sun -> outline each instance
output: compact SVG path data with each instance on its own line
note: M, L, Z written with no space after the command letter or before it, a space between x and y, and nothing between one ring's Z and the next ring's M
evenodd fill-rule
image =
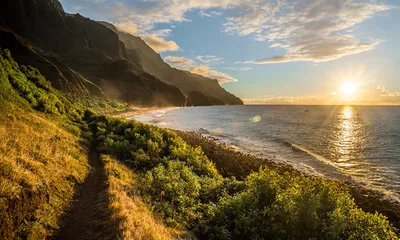
M356 90L357 87L354 82L344 82L341 87L341 90L344 95L350 96L354 94Z

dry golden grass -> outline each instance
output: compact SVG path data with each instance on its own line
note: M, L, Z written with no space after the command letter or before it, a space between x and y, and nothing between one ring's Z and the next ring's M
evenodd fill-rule
M157 220L152 213L143 202L140 197L135 195L134 192L136 187L135 174L129 169L122 164L108 156L102 156L102 160L104 163L109 186L108 189L108 196L114 220L118 222L120 239L133 239L137 240L148 239L157 239L161 240L168 239L180 239L182 234L181 231L164 226L161 221Z
M35 239L43 239L52 234L59 226L59 217L69 206L73 197L76 184L83 182L89 171L89 166L87 162L87 152L81 145L79 136L74 136L58 126L56 122L49 119L43 115L29 111L8 103L3 103L9 105L1 109L0 114L4 117L0 118L0 222L0 239L16 239L20 238Z

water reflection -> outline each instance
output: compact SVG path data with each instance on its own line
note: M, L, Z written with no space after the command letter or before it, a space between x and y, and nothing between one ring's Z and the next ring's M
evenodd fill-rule
M343 106L337 113L334 125L333 140L333 160L342 171L354 177L362 172L366 172L364 168L368 163L363 161L364 157L362 151L365 146L366 137L364 133L364 126L357 113L357 108L350 106Z
M337 141L336 146L338 154L338 158L337 161L342 165L348 165L351 159L352 151L358 144L360 140L355 132L355 126L356 124L354 116L353 107L347 106L343 108L339 117L338 125Z
M365 161L365 156L363 156L363 150L365 147L366 138L365 134L364 125L359 117L357 113L357 108L352 106L345 106L338 112L335 144L336 148L336 162L338 167L344 172L358 181L363 182L367 185L369 185L369 180L365 177L371 174L369 161Z

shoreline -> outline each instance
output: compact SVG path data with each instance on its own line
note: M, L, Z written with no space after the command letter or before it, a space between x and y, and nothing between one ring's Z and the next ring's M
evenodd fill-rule
M135 118L135 117L143 115L150 115L158 111L163 111L171 109L179 108L181 107L176 107L170 106L172 107L142 107L144 108L138 107L130 107L129 109L122 111L118 111L106 113L106 114L111 116L113 117L129 119Z
M176 133L184 140L193 146L201 146L204 152L215 165L222 175L226 177L234 177L238 179L243 179L252 172L257 172L259 168L264 166L274 170L280 174L288 172L298 175L303 175L315 178L323 178L329 181L339 182L343 187L348 189L358 207L367 212L374 213L377 211L387 217L397 229L400 229L400 202L393 199L389 199L387 195L381 191L370 189L356 182L352 182L341 179L327 179L322 176L317 176L297 169L289 163L279 162L266 158L255 155L250 152L238 149L234 146L220 141L212 136L203 136L202 134L192 131L186 131L168 128L166 128ZM149 115L155 112L169 109L177 107L169 107L167 108L138 108L120 113L116 113L110 116L130 119L142 115ZM142 123L153 125L149 122L143 121Z
M257 172L260 167L267 167L275 171L280 174L287 172L297 175L302 175L314 178L323 178L328 181L336 182L340 184L349 191L358 207L367 212L373 213L378 212L386 216L396 228L400 230L400 202L394 200L388 199L386 195L380 191L369 189L361 185L347 181L338 179L326 179L322 176L318 176L307 173L295 168L288 163L278 162L265 158L259 157L250 153L240 151L226 143L220 142L212 137L207 137L195 132L176 130L170 129L191 145L197 146L201 146L204 152L215 165L222 175L226 177L234 177L238 179L243 179L252 172Z

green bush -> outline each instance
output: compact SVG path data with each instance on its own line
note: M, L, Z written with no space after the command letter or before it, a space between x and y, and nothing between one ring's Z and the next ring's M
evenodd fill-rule
M139 193L150 207L171 226L192 230L201 239L397 239L394 228L382 215L365 213L358 208L343 184L290 172L279 174L269 168L265 168L246 177L244 181L222 177L200 147L193 147L171 131L136 122L88 113L85 117L102 153L114 155L138 174Z
M140 188L143 195L147 197L149 201L155 206L169 225L176 226L186 226L198 220L200 216L201 208L201 204L199 198L201 186L200 181L198 176L192 172L190 168L186 166L184 162L178 161L168 161L165 166L160 164L160 165L147 172L140 181Z
M159 215L164 217L167 223L172 226L185 227L192 226L199 222L202 215L212 202L216 202L220 198L215 196L233 190L224 190L224 185L229 185L218 173L215 167L199 147L195 148L189 145L174 133L168 130L160 129L134 121L129 121L103 116L97 116L93 113L86 113L84 119L89 122L88 126L96 140L99 151L105 154L113 155L140 174L140 186L141 194Z
M273 171L263 168L260 172L251 174L246 180L246 190L235 195L222 198L208 213L196 230L199 236L209 239L397 239L394 229L383 215L366 213L356 207L349 194L337 184L320 179L303 176L278 175Z

